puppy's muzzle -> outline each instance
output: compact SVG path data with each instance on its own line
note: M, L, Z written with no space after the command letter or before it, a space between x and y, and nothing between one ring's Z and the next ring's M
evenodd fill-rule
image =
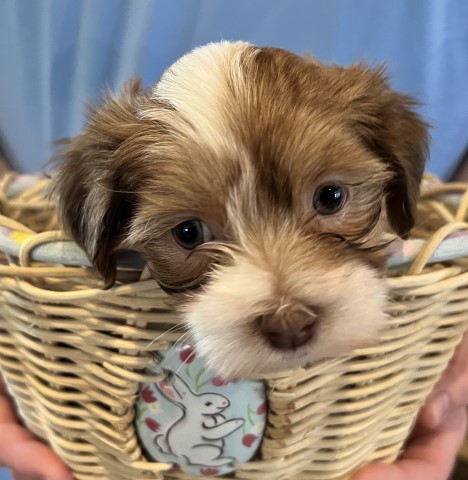
M310 341L313 337L317 326L318 318L317 309L312 307L299 304L292 305L288 304L281 307L274 312L265 314L256 318L256 324L261 334L270 345L279 349L296 349Z

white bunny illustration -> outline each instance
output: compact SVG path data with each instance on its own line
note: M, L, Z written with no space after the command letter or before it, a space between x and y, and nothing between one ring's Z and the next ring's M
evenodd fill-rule
M185 382L175 374L171 372L173 381L171 386L161 382L157 385L162 394L173 403L182 408L182 414L168 429L166 433L155 438L155 442L164 453L173 455L179 458L183 456L190 464L211 467L227 465L233 462L235 458L224 456L224 439L244 424L244 419L236 419L226 420L222 413L230 404L227 398L219 394L211 393L195 394Z

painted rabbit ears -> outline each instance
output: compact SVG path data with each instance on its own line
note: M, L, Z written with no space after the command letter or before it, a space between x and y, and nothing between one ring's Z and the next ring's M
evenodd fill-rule
M164 370L165 376L165 380L161 381L157 385L159 389L163 394L166 398L173 402L184 404L187 398L192 398L194 395L189 386L177 375L173 372L169 370Z

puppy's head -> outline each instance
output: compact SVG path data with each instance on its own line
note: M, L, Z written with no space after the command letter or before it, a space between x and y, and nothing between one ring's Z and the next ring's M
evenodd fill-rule
M345 353L374 339L383 323L386 289L382 276L385 260L381 234L389 226L397 235L406 236L414 223L415 203L423 170L427 139L426 126L412 110L412 100L391 90L380 72L361 65L344 68L309 62L283 50L226 42L199 48L176 62L153 88L144 92L136 82L129 85L119 97L111 97L91 115L87 128L62 151L63 165L54 183L59 197L59 214L66 228L87 251L97 268L110 284L114 280L116 252L120 249L140 250L157 282L179 300L180 313L190 330L197 348L213 368L226 377L245 376L302 365L323 357Z

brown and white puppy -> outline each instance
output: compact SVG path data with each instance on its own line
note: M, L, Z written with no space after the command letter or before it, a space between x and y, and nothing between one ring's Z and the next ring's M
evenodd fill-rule
M400 236L406 236L412 227L427 145L427 127L413 111L413 100L391 90L381 72L359 64L348 68L324 65L276 48L261 48L242 42L222 42L197 49L177 61L148 92L141 89L138 82L130 83L119 97L108 96L103 106L93 112L83 133L71 141L62 152L63 165L54 182L59 198L59 214L66 229L86 251L109 285L115 278L116 251L129 248L141 252L158 284L178 298L181 317L191 331L196 348L217 372L227 377L247 376L299 366L324 357L342 354L374 341L385 320L386 283L383 276L386 255L381 233L388 227Z

